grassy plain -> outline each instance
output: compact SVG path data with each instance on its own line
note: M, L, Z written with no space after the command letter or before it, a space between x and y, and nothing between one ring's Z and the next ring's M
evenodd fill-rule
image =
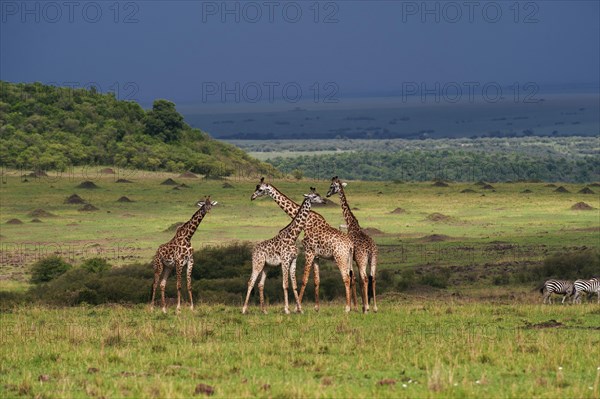
M204 220L193 240L194 248L236 241L257 241L271 237L289 222L288 217L268 198L249 201L258 179L220 181L178 177L172 174L117 170L118 175L102 175L95 169L77 169L64 174L23 180L18 171L7 171L0 186L0 229L2 288L14 285L14 281L26 281L30 263L55 252L76 264L89 257L100 256L117 266L136 261L149 261L157 246L171 238L174 231L166 231L173 223L186 221L196 210L195 203L207 194L220 203ZM450 183L450 187L436 187L430 183L348 182L347 195L363 228L367 228L381 247L380 269L421 265L456 266L505 263L522 260L539 260L554 251L577 246L597 247L600 240L599 187L592 187L597 194L577 194L584 185L565 184L568 193L557 193L543 183L510 183L494 184L494 189L486 189L471 183ZM308 181L274 180L273 184L298 202L311 185L323 194L328 190L329 181ZM335 228L344 223L337 196L329 206L316 208ZM75 193L99 209L93 212L80 212L81 204L66 204L64 199ZM43 223L32 223L30 212L41 209L55 216L38 217ZM572 211L571 206L582 201L597 209L590 211ZM169 177L188 186L180 189L160 184ZM85 189L75 187L85 180L94 182L99 188ZM135 202L116 202L123 195ZM19 219L24 224L7 224L10 219ZM121 177L134 183L115 183ZM466 188L476 192L461 193ZM533 191L524 195L526 189Z
M201 305L194 313L185 308L179 316L152 311L141 305L133 307L111 306L65 308L21 307L2 314L0 393L2 397L203 397L211 389L216 397L412 397L479 397L598 398L600 393L599 333L600 311L595 303L573 306L526 304L522 297L513 301L486 303L442 297L435 299L398 296L385 299L378 314L343 313L341 303L325 305L319 314L309 309L302 315L282 315L278 306L265 316L252 307L250 315L242 316L238 307Z
M341 302L325 303L318 314L307 304L304 315L282 315L280 304L271 304L266 317L251 306L250 315L242 316L239 307L201 304L193 314L185 307L180 315L152 312L144 305L59 308L20 305L3 309L0 318L0 397L188 397L213 392L214 397L563 397L596 398L600 396L600 311L595 303L572 306L541 306L539 294L526 286L493 286L486 277L491 269L539 261L550 252L573 247L598 247L600 198L594 194L577 194L582 185L564 185L571 193L557 193L542 183L494 184L494 190L467 183L450 183L450 187L435 187L431 183L349 182L346 192L363 227L369 228L381 250L380 270L399 270L410 266L451 268L453 277L473 268L480 278L470 282L455 278L460 289L434 290L427 293L389 294L380 299L378 314L343 313ZM156 247L173 236L165 230L176 221L185 221L195 211L194 202L209 193L219 204L203 222L193 241L196 248L241 240L255 241L271 237L290 220L270 199L249 200L258 179L218 181L181 178L173 174L121 171L117 177L80 169L58 176L22 179L18 171L5 171L0 189L1 291L25 291L31 262L55 252L76 264L84 259L100 255L116 266L136 261L149 261ZM329 182L276 180L272 183L298 202L311 185L324 194ZM335 204L317 209L334 227L344 223L336 197ZM65 204L64 199L75 192L100 210L93 212L77 211L83 205ZM43 223L31 223L30 211L42 209L56 216L38 217ZM159 183L169 177L190 187L177 190ZM582 200L594 207L595 211L573 211L570 206ZM80 189L75 187L83 181L92 180L99 189ZM115 183L118 178L127 178L134 183ZM116 202L123 195L136 202ZM15 217L24 224L6 224Z

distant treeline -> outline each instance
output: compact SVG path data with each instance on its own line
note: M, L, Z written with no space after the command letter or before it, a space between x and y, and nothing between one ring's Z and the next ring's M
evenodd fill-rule
M226 176L243 169L246 173L272 173L273 169L267 164L257 161L235 146L214 140L207 134L186 124L172 102L165 100L154 100L153 108L147 111L135 102L117 100L113 93L101 94L93 86L89 90L57 87L38 83L26 84L16 84L0 81L0 165L7 167L61 170L71 166L86 165L114 165L147 170L189 171L212 176Z
M600 180L600 159L596 156L584 156L569 158L558 156L532 156L523 154L472 152L453 150L435 150L428 151L367 152L363 151L324 155L311 155L287 158L276 157L267 161L284 173L301 174L306 177L315 178L326 178L333 175L341 175L350 180L409 181L449 180L454 181L508 181L531 180L571 182L591 182Z

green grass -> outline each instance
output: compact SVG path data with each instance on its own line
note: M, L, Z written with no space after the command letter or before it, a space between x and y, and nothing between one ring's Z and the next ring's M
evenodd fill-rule
M341 302L325 305L318 314L311 309L300 315L283 315L279 305L271 305L269 315L262 315L255 305L249 315L241 316L239 307L201 305L193 314L185 307L179 316L150 311L144 306L129 307L111 306L58 309L39 307L18 307L2 315L0 394L4 397L191 397L200 383L213 387L215 397L524 397L554 398L563 397L594 398L600 394L600 363L598 357L600 314L595 304L572 306L523 304L523 293L516 302L484 303L449 298L425 299L398 297L382 301L380 313L364 316L355 312L344 315Z
M464 182L440 189L427 183L350 182L345 191L363 227L380 230L373 235L381 250L379 270L401 271L412 265L425 271L451 269L449 289L410 290L405 294L389 293L380 297L378 314L344 313L342 303L324 304L318 314L306 302L304 315L282 315L280 303L271 304L265 317L254 302L247 317L240 314L241 307L200 303L194 314L185 307L177 317L171 305L167 316L141 305L56 308L33 305L3 306L0 315L0 397L193 397L199 383L214 387L214 397L567 397L595 398L600 397L599 340L600 312L596 304L543 306L534 286L515 285L492 286L493 271L513 273L531 262L539 262L550 253L572 247L598 247L600 235L598 211L574 211L569 208L580 200L600 209L599 196L575 194L582 186L566 185L572 194L558 194L541 183L495 184L495 193ZM173 174L132 172L127 176L134 184L116 184L116 177L92 174L97 190L75 189L80 182L91 179L78 168L70 176L21 182L18 171L5 172L0 189L0 233L1 237L0 288L8 299L28 289L29 267L35 260L56 252L75 264L97 255L117 266L139 261L148 262L158 245L169 240L173 233L163 231L174 222L187 220L194 213L196 201L209 193L219 203L203 221L193 240L195 248L241 240L256 241L271 237L290 220L270 199L249 200L258 179L228 180L235 188L223 188L224 181L180 178ZM298 202L311 185L325 195L328 181L280 181L273 184ZM75 192L101 210L89 213L76 211L81 205L63 204L65 198ZM317 208L334 227L344 224L339 206ZM27 214L38 207L57 215L35 225ZM191 187L178 190L158 184L169 176ZM436 211L451 218L440 223L427 217ZM432 242L426 237L434 233L449 236L444 241ZM21 219L24 225L6 225L11 218ZM115 202L122 194L137 202ZM474 188L478 193L461 194L463 188ZM405 213L390 213L399 206ZM521 194L527 187L533 194ZM330 262L321 267L335 268Z
M30 263L55 252L76 264L87 258L99 256L118 266L136 261L149 262L157 246L169 240L174 232L164 232L173 223L187 220L196 210L195 203L207 194L220 203L205 219L193 239L194 248L236 241L255 241L271 238L290 220L269 198L249 201L258 179L228 180L234 188L223 188L224 181L180 178L173 174L131 171L125 176L100 175L94 168L74 170L67 174L23 182L16 170L5 173L0 188L0 243L2 250L0 273L17 281L26 281ZM570 194L558 194L542 183L494 184L496 191L484 190L473 184L457 183L445 188L433 187L431 183L349 182L346 192L361 226L379 230L373 237L383 249L379 268L397 268L432 263L443 266L505 262L509 260L540 260L550 252L578 246L599 247L600 225L598 211L574 211L569 208L577 202L584 201L595 208L600 208L600 198L596 195L576 194L583 185L566 184ZM328 181L302 181L276 180L274 184L297 202L313 184L323 195L328 190ZM345 223L339 206L316 208L334 228ZM80 205L64 204L65 197L77 193L100 210L95 212L79 212ZM30 223L28 213L39 207L57 216L42 219L43 223ZM191 187L178 190L159 184L168 176ZM92 180L101 188L92 190L75 188L83 180ZM442 234L450 237L444 242L429 242L426 237L433 234ZM448 220L436 222L427 219L433 212L449 216ZM495 249L497 241L513 244L512 249ZM12 217L24 221L22 225L5 224ZM114 183L119 176L135 182L131 184ZM124 195L136 202L120 203L116 200ZM7 289L9 284L5 277L0 283L0 289ZM391 214L398 206L406 211L401 214ZM476 189L476 193L459 193L466 188ZM526 188L532 190L531 194L520 193Z

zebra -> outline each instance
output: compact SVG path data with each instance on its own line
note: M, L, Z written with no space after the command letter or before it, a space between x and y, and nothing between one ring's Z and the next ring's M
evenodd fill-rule
M543 303L552 303L552 299L551 297L553 293L558 294L562 294L563 298L562 303L564 304L566 298L575 294L575 288L572 282L564 280L551 279L546 281L540 290L541 293L544 294L543 299Z
M598 304L600 304L600 278L593 278L589 280L585 280L579 279L574 282L575 294L573 301L575 303L581 303L581 294L584 292L592 296L594 292L598 297Z

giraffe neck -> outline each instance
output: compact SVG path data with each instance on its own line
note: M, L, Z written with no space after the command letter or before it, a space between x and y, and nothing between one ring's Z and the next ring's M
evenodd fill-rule
M191 240L192 237L206 214L204 207L202 207L196 211L189 221L184 224L177 230L176 237L182 239Z
M298 213L300 206L295 202L286 196L273 186L271 184L271 190L269 190L269 194L278 205L285 213L293 219Z
M309 198L305 198L302 204L301 204L297 213L289 224L285 228L281 230L280 234L284 234L288 238L289 238L295 242L306 224L311 208L311 202Z
M347 201L342 185L340 183L339 196L341 201L341 205L343 213L343 215L347 225L348 231L361 231L361 229L357 219L353 214Z

